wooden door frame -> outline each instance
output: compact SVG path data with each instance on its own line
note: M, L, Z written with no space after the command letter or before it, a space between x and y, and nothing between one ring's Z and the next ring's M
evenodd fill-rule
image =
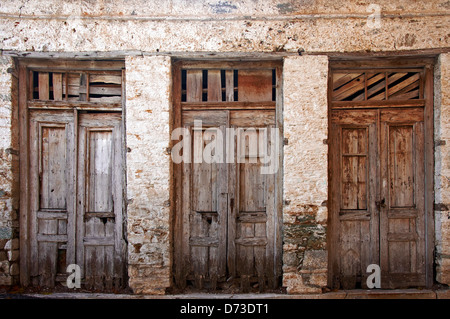
M278 152L279 156L278 161L278 172L275 179L275 209L276 215L274 219L275 223L274 250L274 272L279 279L281 279L282 271L282 245L283 205L283 190L282 186L283 180L283 91L282 82L283 60L253 60L243 61L240 59L203 59L199 60L195 59L180 59L172 58L172 86L171 95L172 106L170 114L170 133L176 128L181 127L182 119L181 84L182 86L181 69L193 69L197 68L206 69L237 69L242 68L251 69L266 68L270 67L275 69L276 83L275 124L279 131L280 138ZM170 204L171 202L171 226L170 224L172 255L171 261L172 277L175 282L180 278L176 278L176 274L180 274L181 270L176 269L177 265L176 260L181 258L176 256L178 247L182 247L182 236L176 235L181 233L182 229L182 222L177 219L182 204L181 191L177 191L177 185L181 185L182 177L182 166L174 164L171 160ZM235 102L220 102L220 106L218 103L211 103L207 107L211 109L227 109L231 110L236 107ZM177 141L170 140L169 149L171 150ZM253 103L240 102L250 106Z
M420 106L424 108L425 179L424 183L425 203L425 260L425 267L426 287L430 288L433 283L435 238L434 217L434 116L434 66L436 62L436 56L410 57L396 57L366 57L348 58L344 57L334 58L329 61L327 98L328 102L328 130L329 142L332 138L331 133L331 110L338 109L368 109L388 107L405 107ZM354 103L333 102L331 98L333 89L332 72L338 69L376 69L379 68L387 69L402 68L423 68L423 101L413 100L396 102L382 101L365 101L358 104ZM335 287L335 275L339 270L335 262L337 253L333 251L337 244L336 232L337 222L334 218L332 198L331 172L329 168L328 175L328 208L329 214L327 236L328 258L328 287ZM331 143L328 143L328 164L331 160Z
M122 75L122 90L121 101L112 107L101 103L90 104L89 102L83 103L72 103L68 101L53 101L56 108L74 111L74 123L75 137L77 141L78 112L85 110L95 110L121 112L122 120L122 160L123 166L122 171L124 191L123 189L122 223L126 224L126 147L125 104L125 64L123 59L113 60L90 60L38 58L17 58L16 63L18 70L18 96L19 154L19 172L20 196L19 200L20 206L19 216L20 260L20 282L22 286L29 286L31 265L30 254L30 220L29 216L30 206L29 194L30 190L29 145L30 130L29 125L29 106L45 109L42 103L31 101L30 74L31 70L42 70L42 72L58 72L97 71L120 71ZM76 166L78 156L76 150L78 142L76 142L72 161ZM67 256L68 263L75 263L75 249L73 256ZM77 210L75 198L73 204L74 219ZM124 265L128 264L126 252L124 256ZM74 174L74 185L76 185L76 174ZM69 222L75 225L75 220ZM72 238L75 246L75 238Z

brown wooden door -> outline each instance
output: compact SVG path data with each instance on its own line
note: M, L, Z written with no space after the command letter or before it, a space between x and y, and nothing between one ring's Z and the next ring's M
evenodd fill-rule
M76 259L81 268L86 287L101 290L110 290L114 287L117 288L123 285L125 246L123 235L122 196L123 191L122 148L122 131L121 114L88 113L79 115L78 132L77 204L76 239Z
M30 276L34 285L49 287L53 287L58 280L64 282L67 276L66 267L70 264L76 264L80 266L85 287L104 290L122 286L125 249L122 226L122 144L121 115L96 113L88 114L79 114L77 128L74 113L70 111L31 111L30 116L30 165L29 169L30 183Z
M29 198L30 206L30 267L29 271L32 284L39 286L53 287L57 278L66 275L66 265L75 262L74 203L74 182L73 175L74 171L73 154L74 123L72 112L33 111L30 115L30 149L29 168L30 190Z
M276 283L274 268L275 188L275 174L261 174L261 167L265 165L258 157L261 152L257 147L270 148L270 145L258 144L264 133L270 136L270 125L274 123L274 112L264 112L258 116L250 116L249 112L234 111L232 116L226 111L206 111L187 115L183 120L185 128L190 132L192 150L190 163L182 163L182 207L179 217L183 218L181 246L176 248L182 256L175 266L180 286L186 285L186 280L192 281L197 288L207 288L216 289L218 285L234 284L247 292L251 286L257 283L260 290L264 290L268 283L272 288ZM223 142L218 144L222 149L223 157L216 162L205 161L204 153L210 143L217 138L218 130ZM194 119L203 121L201 129L192 125Z
M281 64L277 61L253 62L219 61L175 61L173 70L174 90L173 94L174 114L173 129L184 127L189 133L189 143L194 151L187 156L190 160L174 164L174 260L173 267L176 286L183 288L191 284L199 288L240 290L246 292L257 288L261 291L278 287L281 275L281 218L282 204L280 164L281 150L280 135L271 134L281 127L281 117L275 115L281 111ZM213 138L214 132L220 133L223 142L220 150L223 156L218 162L194 161L195 154L202 160L202 154L196 154L195 145L208 149L218 137ZM202 129L197 126L194 121L201 121ZM173 143L180 143L183 138ZM186 157L185 148L182 155Z
M334 252L330 261L332 274L332 286L347 289L366 286L367 273L366 269L369 264L380 264L382 278L381 282L382 288L397 288L426 285L425 270L425 212L424 199L425 195L424 126L424 108L403 109L357 110L337 110L331 111L330 161L331 215L330 231Z

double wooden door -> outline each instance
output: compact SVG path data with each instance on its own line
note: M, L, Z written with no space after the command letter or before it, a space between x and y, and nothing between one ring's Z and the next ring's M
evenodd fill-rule
M181 196L181 206L177 213L177 219L175 273L175 277L179 286L183 287L190 282L196 287L213 289L233 286L246 291L257 286L261 290L275 287L278 283L275 256L275 231L277 214L275 208L275 180L276 172L265 173L263 167L269 163L264 158L273 149L271 136L275 123L275 111L212 110L186 112L183 116L183 126L190 133L192 150L189 162L182 162L180 190ZM212 161L205 158L211 154L216 157ZM196 127L195 121L201 121L202 127ZM216 148L212 151L211 143L216 143Z
M347 289L366 286L366 278L371 273L366 273L367 265L376 264L380 266L382 288L396 288L426 285L426 258L425 167L424 108L388 108L387 109L331 110L330 152L331 220L330 227L331 241L333 253L330 261L333 287Z
M54 111L34 110L29 113L29 201L30 280L33 285L53 287L57 281L65 281L67 274L66 269L69 264L76 264L80 267L83 285L88 288L104 290L121 287L123 283L125 244L123 236L122 209L123 178L122 161L122 132L121 113L79 113L71 111Z

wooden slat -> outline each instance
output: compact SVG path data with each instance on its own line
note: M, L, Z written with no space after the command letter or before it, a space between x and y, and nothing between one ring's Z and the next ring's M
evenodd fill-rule
M225 73L225 77L226 93L225 91L226 101L230 102L233 101L234 101L234 71L232 70L226 70Z
M349 82L333 92L333 100L338 101L343 100L349 96L364 88L364 74L361 75L353 79Z
M185 102L181 103L183 111L192 110L242 110L250 110L248 109L257 110L271 109L275 111L276 103L271 101L261 102L250 102L233 101L229 102L205 102L199 103Z
M37 236L36 238L38 242L67 242L68 238L68 236L66 235L48 234L37 234ZM56 232L56 228L52 231ZM49 256L47 255L48 256L44 256L44 259Z
M399 91L411 84L419 80L420 78L420 73L416 73L407 79L401 82L390 88L389 89L389 97L390 97ZM417 86L418 88L418 84L417 82Z
M53 73L52 79L53 85L53 99L56 101L62 101L63 97L63 90L62 73Z
M387 101L383 100L381 101L373 100L363 101L356 103L351 103L351 101L334 101L330 103L331 107L334 109L344 109L367 108L384 108L382 107L390 108L413 107L425 107L425 99L415 99L413 100L393 100Z
M198 102L202 101L202 83L203 77L202 70L189 70L187 71L186 82L186 101L189 102Z
M219 241L217 238L205 237L191 237L189 240L190 245L193 246L215 246L215 247L219 246Z
M337 73L337 72L332 74L333 80L333 90L336 90L343 85L351 81L352 81L362 75L360 74L362 73Z
M49 100L49 73L47 72L39 72L38 77L39 100Z
M38 211L36 217L42 219L67 219L68 217L68 216L67 212L54 212Z
M90 83L106 83L113 84L122 85L122 77L121 75L101 74L97 74L91 73L90 76L89 81L90 79Z
M115 244L114 241L114 236L106 237L94 237L90 236L92 237L85 237L83 238L83 242L84 246L112 246ZM92 231L92 233L95 233L97 231ZM98 223L97 224L98 226L102 226Z
M47 101L49 102L41 101L36 101L38 100L28 102L28 109L68 109L91 110L97 110L122 111L122 106L120 102L119 103L120 98L114 103L105 102L107 103L96 102L92 102L88 103L84 101Z
M208 79L207 100L210 102L222 101L221 77L221 71L219 70L208 70Z

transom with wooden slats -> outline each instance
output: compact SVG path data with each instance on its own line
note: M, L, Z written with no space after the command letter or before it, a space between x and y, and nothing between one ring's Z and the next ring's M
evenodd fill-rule
M332 97L333 101L339 101L396 100L403 100L418 99L423 97L423 91L421 81L422 79L420 70L400 70L396 72L380 70L378 71L359 71L350 70L346 71L335 71L333 74L333 86Z
M204 110L207 109L239 109L243 108L266 109L275 109L277 98L276 63L268 62L250 62L246 63L238 62L211 63L205 64L194 62L184 62L180 72L180 81L179 85L181 106L183 110L191 110L199 107Z
M342 108L367 107L369 108L386 106L393 107L424 107L425 103L425 95L424 84L425 72L423 67L407 66L400 65L393 68L388 68L372 63L369 67L356 64L352 65L341 62L336 65L334 63L330 70L329 79L329 94L330 106L335 109Z
M42 62L45 66L35 63L28 70L28 86L27 103L29 108L34 109L45 108L50 109L54 108L65 109L79 108L80 109L90 109L114 111L120 111L122 107L123 89L123 80L124 82L123 70L118 62L112 61L98 61L88 64L80 62L78 64L73 62L68 65Z

